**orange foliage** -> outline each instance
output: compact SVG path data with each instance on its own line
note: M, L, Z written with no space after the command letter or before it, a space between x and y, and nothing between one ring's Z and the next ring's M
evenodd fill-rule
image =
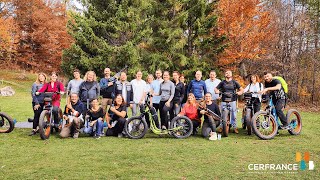
M9 50L10 46L11 39L10 34L10 30L12 27L12 19L6 19L2 17L0 19L0 54L1 52L0 56L1 58L1 54Z
M261 0L220 0L218 5L218 9L220 17L218 21L219 30L218 31L220 35L226 35L229 41L229 47L225 51L219 58L218 64L222 66L226 66L235 65L239 64L242 60L247 59L257 59L262 56L270 52L271 47L269 46L274 39L275 29L273 26L273 14L264 7L263 4L259 4Z
M1 5L0 8L0 60L4 61L5 60L8 58L13 51L14 49L14 33L13 35L14 30L13 19L8 11L8 6L7 8L9 1L7 0L3 0L0 4Z
M62 50L69 47L72 42L71 38L67 32L66 24L68 19L64 3L53 0L42 1L44 0L34 0L31 4L29 0L13 0L17 9L16 11L17 17L14 22L17 24L17 33L19 37L19 44L17 49L18 55L16 58L17 63L24 68L29 69L40 69L43 71L56 71L60 69Z

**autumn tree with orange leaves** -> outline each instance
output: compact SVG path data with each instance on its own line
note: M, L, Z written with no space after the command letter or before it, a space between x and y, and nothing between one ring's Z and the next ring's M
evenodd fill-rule
M10 63L26 70L47 71L59 71L61 62L62 50L68 48L72 42L72 38L68 35L66 25L68 20L67 11L63 2L52 0L7 0L0 3L1 12L0 27L0 42L1 52L0 57L2 66L6 65ZM7 54L11 54L8 58Z
M25 69L40 69L46 71L56 71L60 69L62 50L69 47L71 43L71 38L67 32L66 24L68 19L67 18L66 10L64 4L60 2L52 0L42 1L44 0L35 0L31 1L27 0L13 0L14 5L16 8L16 15L15 22L17 26L17 34L19 37L19 41L17 49L18 55L16 59L17 64Z
M6 60L10 59L11 56L14 51L14 28L13 19L10 13L10 11L8 11L9 6L11 5L8 0L3 0L0 4L0 63L5 61Z
M219 33L228 37L228 46L219 58L218 63L222 68L240 68L240 73L242 76L246 76L245 63L244 65L245 60L253 61L269 54L273 46L275 30L276 30L273 25L273 14L264 7L260 0L244 0L240 1L236 0L220 0L218 6L219 15L220 15L218 24L219 28Z

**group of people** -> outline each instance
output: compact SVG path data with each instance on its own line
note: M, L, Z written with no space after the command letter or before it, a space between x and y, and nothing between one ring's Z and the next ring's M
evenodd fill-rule
M68 97L67 103L63 115L63 119L68 120L69 124L64 127L60 132L61 137L69 137L78 138L81 127L84 133L89 134L95 138L99 138L103 135L110 136L123 136L123 130L127 116L128 108L132 109L132 116L136 116L139 109L140 105L146 103L145 100L148 93L152 95L150 103L160 114L160 122L155 122L157 127L164 129L168 128L168 121L176 116L186 116L193 121L193 134L196 135L199 127L201 126L201 119L204 115L204 121L202 125L202 135L212 140L216 140L217 136L216 132L219 125L219 119L212 117L208 110L221 117L220 109L223 109L228 102L231 106L231 110L232 114L231 123L234 133L238 133L236 116L237 117L236 103L237 97L245 92L256 92L254 95L254 112L259 111L261 106L261 95L270 91L279 117L283 124L283 128L287 127L284 115L282 109L285 104L285 96L279 80L273 79L271 73L264 73L265 86L260 81L257 75L250 75L250 82L246 88L242 88L238 82L234 79L230 70L225 71L225 80L222 81L216 78L216 72L212 70L209 75L209 79L202 81L202 71L195 72L195 79L186 84L184 76L177 71L172 72L172 79L168 71L157 70L155 73L155 79L152 74L148 74L146 81L142 79L142 71L136 71L136 78L129 82L125 72L121 72L119 79L112 78L110 68L104 68L104 76L98 83L95 71L88 71L82 80L79 70L75 69L73 73L74 77L68 84L66 89ZM58 73L52 72L50 78L50 82L47 82L47 76L43 73L39 73L36 81L32 86L32 104L34 112L33 130L30 135L36 135L38 126L40 114L44 106L44 97L43 92L61 92L58 94L54 94L52 98L53 113L55 126L58 126L60 120L58 115L60 106L61 96L65 91L63 84L57 81ZM99 96L102 96L101 107L99 103ZM149 117L145 117L150 126ZM105 123L108 131L104 132ZM217 102L221 100L220 107ZM200 107L199 103L204 103ZM221 98L218 94L222 94Z

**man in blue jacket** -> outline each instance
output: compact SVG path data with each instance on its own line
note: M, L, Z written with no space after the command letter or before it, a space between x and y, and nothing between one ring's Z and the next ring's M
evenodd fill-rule
M195 79L190 82L188 86L187 93L187 94L192 93L195 95L196 100L199 100L203 98L204 94L208 93L207 92L206 85L204 81L200 79L202 78L202 72L200 71L196 71L195 78Z
M100 87L100 95L103 97L101 105L104 110L106 111L110 108L108 107L111 106L113 98L114 98L115 94L114 95L115 87L114 82L110 81L111 76L111 72L110 68L106 68L105 67L104 72L105 77L101 79L99 83Z

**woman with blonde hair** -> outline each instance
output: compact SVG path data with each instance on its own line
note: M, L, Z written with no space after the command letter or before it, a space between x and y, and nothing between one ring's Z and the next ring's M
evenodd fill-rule
M181 111L178 115L179 116L186 116L192 121L193 125L193 135L196 135L197 133L197 129L201 124L201 116L200 112L198 108L198 104L196 100L195 96L193 93L189 93L187 97L187 101Z
M84 78L84 82L80 85L79 90L79 97L81 102L85 105L88 110L89 108L89 102L93 99L98 99L100 95L100 87L98 82L97 81L97 77L95 72L93 71L89 71L85 74Z
M33 129L30 134L30 136L32 136L36 134L38 125L39 125L39 118L41 113L43 109L44 103L44 94L42 94L36 95L36 92L40 90L46 82L47 77L45 73L38 73L37 76L36 81L33 83L32 88L31 94L32 98L32 105L34 113L33 122Z
M151 85L154 79L154 76L152 74L148 74L147 78L146 79L146 93L148 93L153 94L153 90ZM150 104L152 107L152 96L150 99Z
M90 100L91 105L87 112L84 130L84 133L92 135L93 137L98 139L104 134L103 130L103 126L104 122L105 112L101 106L100 107L98 99L95 98Z

